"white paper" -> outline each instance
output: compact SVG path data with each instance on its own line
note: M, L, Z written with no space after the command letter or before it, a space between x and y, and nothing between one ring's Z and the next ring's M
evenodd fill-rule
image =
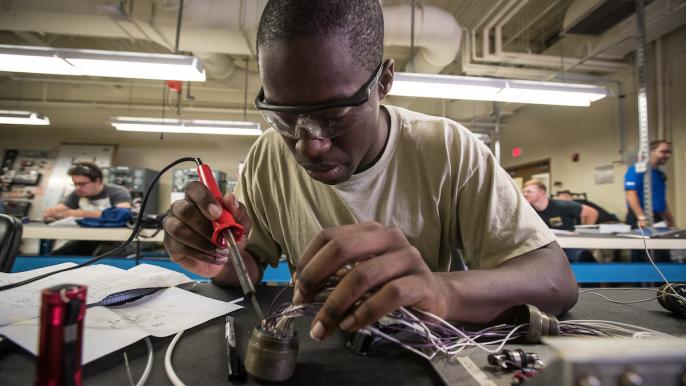
M113 307L94 307L87 309L84 326L84 339L82 363L85 364L129 345L149 335L163 337L191 328L214 318L244 308L236 303L240 298L229 303L209 298L173 287L124 305ZM39 317L6 326L0 328L0 333L36 356L38 351Z
M97 264L57 274L20 287L7 290L2 292L2 303L0 303L0 326L38 317L40 307L40 294L43 289L66 283L87 285L87 303L92 304L100 301L109 295L131 289L165 287L169 287L192 282L190 278L179 272L148 264L142 264L126 270L107 265ZM0 284L9 284L47 272L76 265L72 263L66 263L58 265L25 272L9 274L0 274Z
M79 226L79 225L76 220L83 218L81 217L77 217L69 216L71 217L66 217L52 222L47 225L50 226Z

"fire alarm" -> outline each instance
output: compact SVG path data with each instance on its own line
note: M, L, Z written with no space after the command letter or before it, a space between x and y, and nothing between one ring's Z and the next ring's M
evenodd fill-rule
M579 153L573 153L571 158L572 158L573 163L574 162L578 162L580 158L580 157Z
M517 158L521 156L522 155L522 151L521 147L515 147L513 148L512 149L512 156L513 158Z

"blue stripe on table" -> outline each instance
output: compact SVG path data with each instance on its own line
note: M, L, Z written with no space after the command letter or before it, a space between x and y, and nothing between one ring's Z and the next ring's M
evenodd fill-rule
M572 263L571 265L578 283L607 283L616 282L627 283L662 282L663 280L652 265L648 263ZM19 272L66 262L83 263L90 257L56 257L34 256L19 256L15 261L12 272ZM267 267L262 280L264 284L281 284L288 283L290 279L290 274L287 263L282 261L277 268ZM678 263L658 263L657 265L670 282L686 282L686 264ZM207 279L189 272L167 259L142 258L138 262L156 265L184 273L194 280L207 281ZM136 261L132 259L110 258L104 258L97 263L106 264L126 269L136 266Z
M12 272L20 272L63 263L68 262L79 264L88 260L92 257L76 256L65 257L49 256L18 256L15 261L12 268ZM284 284L290 282L290 273L286 262L281 262L277 268L268 267L263 275L262 282L268 284ZM192 279L198 281L208 281L208 279L187 271L177 264L165 259L141 258L138 262L154 265L184 273ZM128 269L136 266L136 260L132 259L114 258L104 258L96 263L109 265L124 269Z

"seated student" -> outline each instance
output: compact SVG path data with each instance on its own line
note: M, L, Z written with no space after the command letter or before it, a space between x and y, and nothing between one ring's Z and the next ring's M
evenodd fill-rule
M61 203L44 211L43 216L46 221L56 220L68 217L100 217L103 210L112 207L131 208L131 197L129 192L125 187L103 183L101 169L95 164L91 162L81 162L73 164L68 171L75 188ZM68 242L51 253L55 255L86 255L97 254L101 251L112 249L117 243L105 243L98 241L89 241L77 240Z
M555 198L558 200L567 201L573 201L592 208L598 211L598 217L595 224L608 223L614 223L619 222L619 219L613 214L607 211L603 208L596 204L590 201L582 199L574 199L572 193L568 190L561 190L563 191L558 191Z
M577 203L573 201L566 201L553 199L549 199L546 187L543 183L537 180L530 180L525 183L522 192L526 199L543 220L549 228L563 230L574 231L574 226L580 224L586 225L596 223L598 216L598 211L589 206ZM581 249L572 249L568 248L564 250L571 262L590 261L595 261L588 250Z
M43 216L46 220L54 220L69 217L100 217L102 210L112 207L131 208L131 197L129 191L122 186L106 184L102 182L102 171L95 163L89 162L81 162L73 164L68 171L68 175L71 176L72 181L75 188L61 203L54 207L49 208L44 211Z

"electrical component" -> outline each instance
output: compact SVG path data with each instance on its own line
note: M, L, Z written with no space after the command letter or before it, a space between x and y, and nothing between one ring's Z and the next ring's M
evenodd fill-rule
M146 168L140 168L123 166L102 167L103 181L104 183L120 185L124 187L130 192L132 200L132 208L137 212L140 208L145 191L152 186L152 192L146 207L146 214L154 214L159 212L159 189L158 185L152 185L153 180L158 171Z
M654 339L626 339L606 338L598 339L576 338L547 338L543 340L556 354L556 359L547 364L544 371L527 381L527 385L534 386L554 385L561 386L599 385L606 386L637 386L642 385L683 386L686 375L686 349L686 338Z
M45 289L41 293L40 339L37 363L37 373L36 386L70 385L81 386L83 374L81 365L83 334L83 326L86 308L86 285L62 284Z
M252 332L245 358L245 370L254 377L265 381L276 382L284 381L291 377L295 370L299 345L297 332L294 331L291 336L277 336L265 330L262 324L255 327Z
M541 311L536 307L532 305L521 305L523 306L516 307L514 324L526 324L528 328L526 335L526 340L533 343L539 342L542 336L559 335L560 333L559 322L555 316L547 314Z
M534 369L543 367L543 363L539 355L535 353L527 353L520 349L516 349L512 350L504 349L500 353L488 355L488 363L506 370Z
M684 300L686 297L686 284L681 283L671 284L667 283L658 288L658 295L657 299L660 305L661 305L666 309L682 316L686 316L686 301Z

